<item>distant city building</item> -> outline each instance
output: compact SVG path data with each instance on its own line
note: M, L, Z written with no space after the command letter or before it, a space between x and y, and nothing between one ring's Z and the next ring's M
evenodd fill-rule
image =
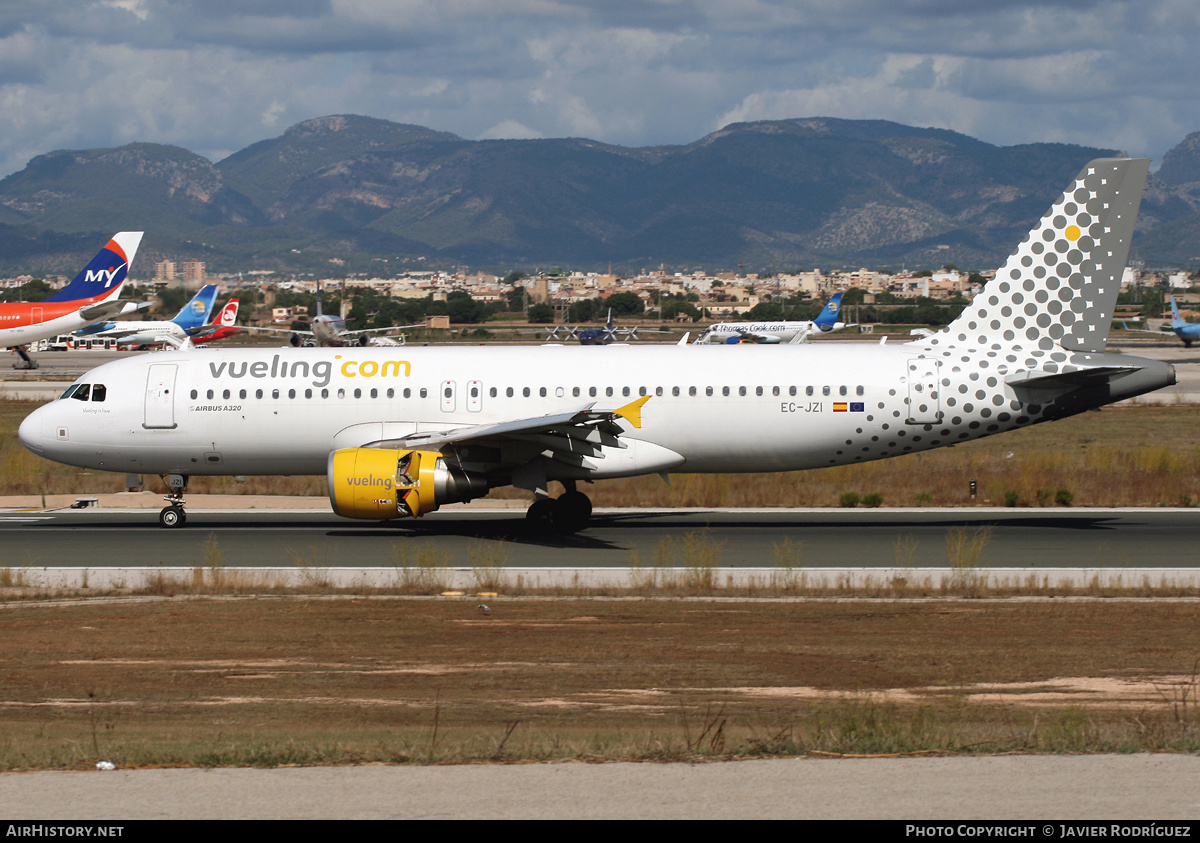
M205 266L204 262L194 260L190 260L184 263L183 276L183 280L185 287L198 287L203 285L205 281Z
M155 277L154 279L156 283L174 283L177 279L177 267L175 262L170 260L164 260L155 263Z

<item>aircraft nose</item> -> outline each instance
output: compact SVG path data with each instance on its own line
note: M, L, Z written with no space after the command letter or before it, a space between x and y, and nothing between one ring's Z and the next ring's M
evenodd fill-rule
M18 435L20 442L29 450L39 456L45 456L45 445L46 437L45 433L48 423L46 416L46 408L42 407L35 410L26 417L19 426Z

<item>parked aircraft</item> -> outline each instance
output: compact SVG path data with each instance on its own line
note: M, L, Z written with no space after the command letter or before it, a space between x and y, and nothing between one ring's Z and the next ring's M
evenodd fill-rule
M610 345L600 352L570 346L283 349L227 349L128 358L92 369L55 401L32 412L19 427L20 441L37 455L68 464L116 472L156 473L165 476L171 494L159 517L165 527L185 523L184 492L190 475L326 474L332 509L341 516L374 520L420 516L448 503L466 501L508 484L535 492L527 517L539 529L571 531L586 527L592 507L578 482L655 473L787 471L857 463L937 448L1072 415L1175 383L1174 367L1164 362L1104 351L1148 167L1148 159L1097 159L1083 169L973 302L945 329L905 344L816 343L730 353L702 347ZM550 499L550 480L563 482L567 493Z
M116 234L66 287L41 302L0 303L0 346L16 350L24 362L23 368L36 368L36 364L20 346L36 341L67 333L123 312L132 312L139 309L139 305L118 298L144 232L121 232Z
M344 316L332 316L323 313L321 290L318 286L316 297L316 315L308 323L312 330L295 330L288 328L280 328L253 326L243 326L245 331L289 334L289 343L295 347L340 347L354 345L365 347L372 344L372 335L399 331L409 328L424 327L424 325L410 325L360 330L347 330Z
M840 292L834 294L819 315L812 321L745 322L715 323L705 328L698 336L694 344L737 344L748 343L771 344L805 343L812 335L838 330L848 326L837 320L842 296Z
M1136 331L1125 326L1127 330L1136 332L1165 334L1169 332L1173 333L1183 342L1185 347L1190 348L1193 342L1200 340L1200 323L1190 323L1182 318L1174 296L1170 296L1170 302L1172 318L1169 324L1163 323L1159 331L1144 330Z
M643 329L638 326L623 328L616 325L613 321L611 308L609 307L605 324L598 328L588 328L580 326L556 325L546 330L546 339L551 342L560 339L578 339L581 345L606 345L616 341L619 336L624 336L628 340L637 340L642 332L651 333L672 333L668 331L653 329Z
M168 340L169 344L177 349L188 349L214 341L227 338L241 332L242 328L236 325L236 318L239 307L239 300L234 298L229 300L212 323L202 326L189 335L185 335L182 339L172 338Z
M208 321L217 295L217 285L205 285L197 293L171 320L157 321L120 321L102 322L74 332L77 336L104 339L114 338L120 340L122 346L143 346L179 343L202 329Z
M1190 348L1193 342L1200 339L1200 323L1190 323L1184 320L1180 314L1175 298L1171 295L1170 300L1172 319L1169 329L1184 343L1185 347Z
M241 332L242 328L236 325L237 314L239 309L239 299L233 297L225 305L211 324L205 326L191 338L192 344L199 345L227 338Z

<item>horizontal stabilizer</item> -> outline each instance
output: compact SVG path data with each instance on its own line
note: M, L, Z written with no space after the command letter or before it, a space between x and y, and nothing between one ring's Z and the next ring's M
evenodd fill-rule
M121 314L128 302L112 299L84 307L79 312L82 319L90 321L97 321Z
M1070 390L1110 382L1115 379L1139 371L1139 366L1103 366L1059 372L1048 372L1041 370L1024 370L1012 373L1006 377L1005 381L1009 386L1040 389Z

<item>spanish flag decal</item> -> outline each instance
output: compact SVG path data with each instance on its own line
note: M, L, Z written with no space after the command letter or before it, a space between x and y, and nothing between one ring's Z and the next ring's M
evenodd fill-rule
M833 405L833 412L847 412L848 406L846 402L835 402Z

